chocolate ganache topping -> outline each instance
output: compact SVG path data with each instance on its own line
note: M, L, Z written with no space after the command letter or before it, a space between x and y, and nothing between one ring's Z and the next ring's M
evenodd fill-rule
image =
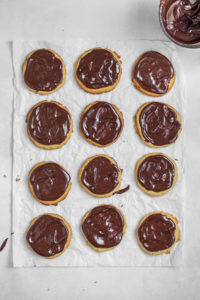
M200 0L195 1L185 0L164 0L166 1L161 1L160 8L161 15L161 19L165 29L170 36L177 41L186 44L194 44L200 42Z
M177 115L175 111L165 104L158 102L152 102L145 106L140 113L139 120L141 131L145 141L149 142L154 145L159 146L165 145L173 143L177 139L179 130L181 125L177 119Z
M103 205L93 208L82 224L82 230L84 234L87 239L94 247L99 248L109 248L117 246L121 242L123 235L124 221L123 217L118 209L113 206L109 205Z
M133 76L134 78L144 90L154 93L159 94L164 94L168 91L169 85L170 82L174 75L174 70L172 65L170 61L163 55L158 52L154 51L148 51L143 54L139 59L134 68L133 72Z
M81 180L83 185L93 193L96 194L105 194L110 193L115 189L119 182L118 180L119 170L118 166L114 164L107 158L102 156L98 156L91 160L85 167L82 173Z
M111 52L105 49L100 49L96 48L98 49L94 49L83 57L81 59L78 66L76 73L78 78L82 83L85 86L90 89L96 89L105 88L114 85L118 78L120 71L120 67L118 62Z
M137 178L140 184L147 190L158 192L164 191L170 189L173 184L175 173L175 168L173 164L166 156L162 155L151 155L144 159L141 163L137 171Z
M44 201L54 201L58 199L65 193L70 181L70 176L62 167L55 163L49 162L44 164L43 164L35 168L31 174L30 178L30 182L33 188L35 194L38 199Z
M40 49L36 51L28 58L26 68L24 75L24 80L27 85L32 89L38 91L50 92L57 88L57 86L61 84L63 79L63 75L62 64L61 60L56 57L52 52L46 49Z
M66 226L62 220L53 216L45 214L39 217L35 222L29 229L26 236L26 239L31 248L37 253L42 256L48 257L53 256L63 251L68 238L68 230Z
M157 213L151 215L146 218L140 226L138 230L138 236L140 241L146 250L151 252L155 252L165 250L169 248L174 244L175 240L175 234L176 226L172 219L169 218L165 215L159 214L161 213Z
M105 102L101 102L99 101L93 105L85 112L81 118L80 125L81 130L86 138L87 138L98 144L102 145L106 145L111 143L115 141L118 137L121 132L122 128L122 122L119 115L115 109L112 104Z
M68 112L63 108L56 104L52 102L42 102L33 109L28 120L28 130L33 139L39 143L44 145L48 145L61 144L65 140L70 129L70 116Z

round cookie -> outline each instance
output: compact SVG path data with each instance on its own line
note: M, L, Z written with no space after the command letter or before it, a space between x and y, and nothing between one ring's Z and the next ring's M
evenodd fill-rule
M142 105L138 110L134 118L135 120L135 125L136 131L139 136L142 140L147 146L155 148L168 146L176 141L182 129L182 123L180 114L171 106L167 104L158 102L149 102Z
M96 146L101 147L105 147L110 145L117 141L121 134L123 129L124 123L123 115L116 106L110 103L101 101L96 101L86 106L81 115L80 120L79 127L81 135L90 143Z
M122 170L118 166L115 160L107 155L95 155L95 156L88 158L84 163L81 168L79 172L78 179L79 177L79 182L83 189L91 195L95 197L99 197L101 198L105 197L109 197L119 190L121 183Z
M70 111L64 106L60 103L55 101L49 101L51 102L45 100L38 103L30 109L27 115L26 122L27 120L27 132L30 139L36 146L48 150L61 148L62 146L66 144L70 137L73 130L73 123Z
M36 200L45 205L55 205L66 198L71 187L71 178L65 168L58 164L54 162L49 161L47 162L41 162L37 164L30 170L28 180L28 185L31 193Z
M102 252L114 249L122 240L126 232L127 223L124 215L121 210L120 210L113 205L107 205L103 204L94 208L86 213L82 220L81 226L83 235L88 245L98 252Z
M49 259L51 259L59 256L66 250L70 243L71 239L72 231L70 226L64 218L56 214L47 213L37 217L33 219L29 227L26 232L26 240L29 248L34 252Z
M177 171L177 167L175 161L171 158L161 153L151 153L146 155L145 155L137 162L135 170L135 174L136 180L138 187L146 193L152 196L161 196L169 192L173 188L176 183L178 175Z
M33 51L27 56L25 61L22 67L23 78L26 85L32 92L42 95L47 95L52 93L56 91L63 86L66 80L66 70L65 65L61 57L54 51L50 49L39 49L34 51Z
M80 87L86 91L86 92L94 94L98 94L108 92L114 89L117 85L119 83L122 71L120 57L114 52L108 49L104 49L100 47L88 50L81 55L78 60L76 64L75 75L76 80Z
M148 51L139 56L135 63L132 74L132 80L136 88L143 93L150 96L157 97L161 96L167 93L172 87L174 83L175 79L175 71L170 61L165 56L158 52L154 51Z
M148 214L139 222L136 235L138 243L142 250L151 255L159 255L165 253L169 254L175 243L180 240L180 230L178 226L178 222L177 218L173 217L171 214L163 212L153 212Z

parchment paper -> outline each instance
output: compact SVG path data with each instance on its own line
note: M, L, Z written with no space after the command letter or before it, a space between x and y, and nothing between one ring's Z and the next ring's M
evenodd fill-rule
M180 63L176 55L175 46L169 42L140 40L114 41L69 40L52 42L38 41L13 41L13 48L14 87L13 170L13 229L14 233L13 240L13 261L14 267L53 266L165 266L176 266L182 263L182 249L184 240L183 227L184 187L184 124L182 134L175 143L169 147L153 150L145 145L135 133L133 118L137 110L143 103L154 100L168 103L177 109L184 119L183 109L184 105L184 99L182 91L184 86ZM38 102L46 99L59 101L66 106L71 112L74 124L74 131L68 143L60 149L47 151L36 147L29 139L26 132L26 115L30 108ZM106 47L115 51L121 56L122 64L122 77L117 87L109 93L98 95L88 94L81 89L76 82L74 76L75 63L79 56L86 50L97 46ZM81 233L80 226L83 215L89 210L99 204L107 204L112 203L122 210L126 217L127 223L127 231L121 243L112 251L97 253L87 245ZM64 60L67 70L67 79L65 85L55 93L47 96L36 95L27 89L22 78L22 64L27 54L37 48L47 48L52 49L59 53ZM90 144L81 137L78 127L80 115L84 107L95 100L107 101L117 105L123 114L125 123L123 132L119 140L111 146L101 149ZM39 256L28 249L25 238L25 232L33 218L47 212L60 214L69 222L72 228L72 238L70 246L60 257L50 260ZM167 95L154 99L139 92L135 88L131 80L131 73L134 62L139 55L148 50L156 50L167 56L172 62L176 71L175 85ZM114 158L123 170L121 189L130 183L130 190L123 194L101 199L95 198L86 193L80 186L77 178L79 169L83 162L89 157L96 154L107 154ZM181 240L174 248L170 255L166 254L158 256L146 255L140 248L136 239L136 228L138 223L143 216L152 211L163 211L171 213L178 218L181 231ZM140 157L151 152L162 152L175 159L178 167L178 181L175 187L167 194L161 197L151 197L142 192L136 185L134 174L135 164ZM57 206L45 206L36 201L32 196L28 188L28 174L33 165L41 161L51 161L57 162L64 166L70 174L72 179L72 187L66 199Z

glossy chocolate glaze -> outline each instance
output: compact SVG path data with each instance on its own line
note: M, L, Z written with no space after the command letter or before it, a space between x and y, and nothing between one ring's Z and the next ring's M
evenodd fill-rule
M80 61L76 73L78 78L82 83L85 86L90 89L96 89L105 88L114 85L118 78L120 71L120 67L118 62L111 52L105 49L100 49L96 48L98 49L94 49L83 57Z
M63 221L60 219L50 215L41 215L30 228L27 233L26 238L26 239L28 243L35 252L42 256L48 257L53 256L63 251L63 250L68 238L68 230Z
M56 57L52 52L47 50L48 49L40 49L36 51L28 58L26 68L24 75L24 80L27 85L32 89L38 91L50 92L57 88L57 86L61 84L63 79L62 64L61 60Z
M159 192L164 191L170 188L173 184L173 182L175 174L175 169L173 164L166 156L162 155L151 155L144 159L140 165L137 172L137 178L140 184L147 190L155 192Z
M5 247L7 243L8 239L7 237L3 242L0 247L0 252L3 251L3 250Z
M140 126L144 140L154 145L159 146L165 145L173 143L177 139L179 130L181 125L177 119L177 115L175 111L168 107L166 104L158 102L152 102L144 107L140 113L139 120Z
M164 94L168 91L169 85L170 82L174 75L174 70L172 65L170 61L163 55L158 52L154 51L149 51L142 54L142 55L139 59L134 68L133 73L134 78L144 90L154 93L159 94Z
M153 214L146 218L140 226L138 230L138 236L140 241L146 250L150 251L151 252L155 252L165 250L171 247L175 241L175 234L176 226L172 219L169 218L165 215L163 215L159 213L155 214Z
M115 189L119 182L118 180L119 170L118 166L114 164L107 158L102 156L98 156L91 160L85 167L82 173L81 180L83 185L93 193L96 194L105 194L110 193Z
M172 38L179 42L186 44L194 44L200 42L200 1L178 0L162 0L160 5L161 19L165 29Z
M70 116L68 112L64 109L56 104L51 102L44 102L39 105L32 110L30 117L28 121L28 126L29 132L33 139L39 143L44 145L48 145L61 144L65 140L70 129Z
M122 194L128 191L130 187L130 185L128 185L128 186L115 192L114 194Z
M70 181L70 176L62 167L55 163L45 163L35 168L30 177L30 183L32 186L35 194L38 199L44 201L53 201L58 199L65 193Z
M82 229L84 234L87 239L94 247L99 248L109 248L117 246L121 241L123 236L124 220L119 210L112 206L108 205L103 205L93 208L85 220L82 224Z
M119 115L115 109L112 104L105 102L101 102L99 101L93 105L85 112L81 118L80 125L81 130L87 139L89 139L98 144L102 145L106 145L111 143L115 141L118 137L122 129L122 123Z

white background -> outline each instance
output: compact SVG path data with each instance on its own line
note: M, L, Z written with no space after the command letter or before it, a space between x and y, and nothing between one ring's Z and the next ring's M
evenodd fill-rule
M114 299L174 299L178 300L187 299L194 300L199 298L200 287L199 283L200 275L200 233L200 207L199 194L200 162L199 158L200 140L199 116L200 102L199 90L200 50L192 50L176 47L182 63L187 80L186 111L186 122L185 126L187 149L186 148L187 180L185 248L184 266L179 268L72 268L47 269L43 268L12 269L11 252L11 237L3 252L0 253L0 299L67 299L103 299L107 298ZM0 216L0 242L11 233L11 178L12 162L11 158L12 150L12 115L13 95L12 84L11 39L60 39L92 37L99 40L104 38L123 39L143 38L152 39L166 39L160 28L158 20L158 7L159 1L148 0L89 0L85 1L69 0L58 1L52 0L45 1L39 0L10 1L0 0L0 92L1 96L0 117L0 199L1 203ZM4 173L7 177L3 177Z

